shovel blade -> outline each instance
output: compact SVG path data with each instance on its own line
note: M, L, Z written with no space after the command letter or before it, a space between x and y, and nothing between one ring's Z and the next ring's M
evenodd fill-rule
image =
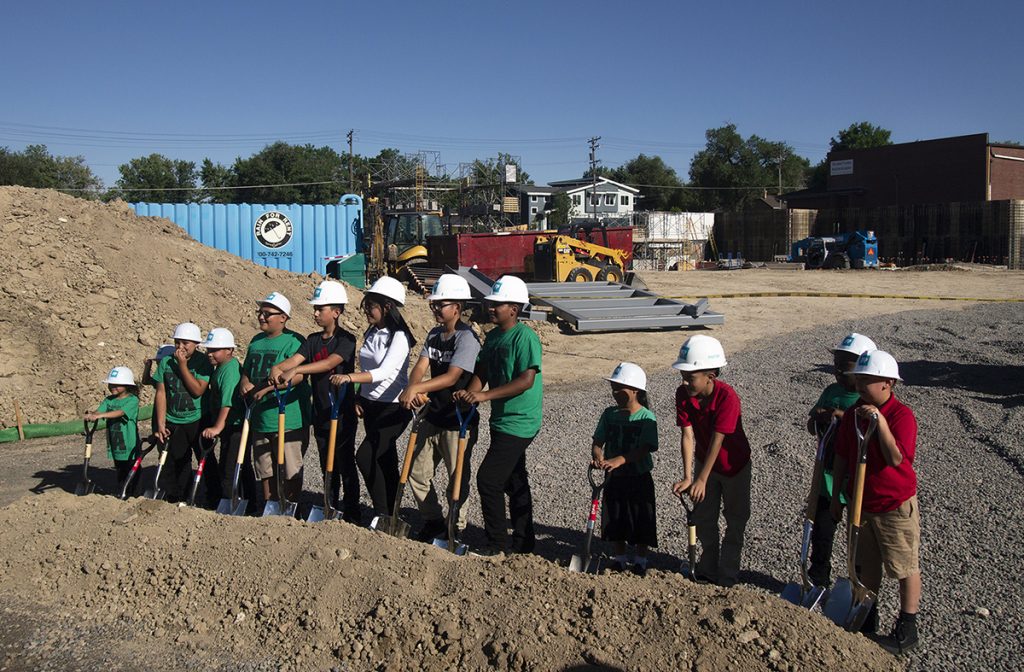
M294 517L297 505L286 500L283 503L276 500L271 500L266 502L262 517L281 516Z
M449 551L458 556L466 555L468 551L468 546L455 540L454 544L454 549L447 539L439 538L435 538L432 543L433 546Z
M95 485L93 481L87 480L79 483L76 487L75 494L78 496L83 496L93 493Z
M803 588L801 584L791 582L785 586L780 595L783 600L795 605L801 605L803 600Z
M309 522L320 522L326 520L332 520L336 518L336 513L334 509L327 510L323 505L313 505L306 519Z
M847 620L844 626L849 632L858 632L867 618L875 601L876 597L874 593L864 590L864 593L859 600L855 598L853 605L851 607Z
M836 581L828 596L823 609L823 615L837 625L845 628L853 603L853 591L851 581L841 578Z
M244 516L248 505L248 499L239 499L237 505L233 506L231 498L222 498L219 503L216 512L223 515Z
M825 588L818 586L812 586L804 595L801 604L802 607L808 610L813 610L820 605L825 594Z
M165 494L162 489L148 489L144 494L144 498L154 500L163 499Z
M381 515L376 517L371 521L370 528L388 535L400 538L407 538L410 531L410 525L397 516L387 516Z
M569 572L598 574L600 570L600 560L595 555L588 558L580 555L573 555L569 564Z

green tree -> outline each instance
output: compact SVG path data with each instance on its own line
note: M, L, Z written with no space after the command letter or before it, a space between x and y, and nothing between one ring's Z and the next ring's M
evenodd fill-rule
M551 210L549 214L547 223L549 229L556 229L568 225L572 217L572 204L568 195L563 192L553 194L551 205Z
M56 189L87 198L95 197L102 187L102 183L85 163L84 157L80 156L68 157L51 155L45 145L29 145L21 152L15 152L6 147L0 148L0 185L18 185L27 187Z
M837 136L830 138L830 152L859 149L867 149L891 144L891 131L865 121L854 123L845 129L838 131ZM809 170L807 182L810 189L820 191L827 189L828 165L829 158L827 157Z
M637 201L636 210L655 211L681 210L684 203L684 194L681 188L682 183L674 169L669 166L658 156L639 155L611 172L610 179L639 188L642 198Z
M237 159L232 167L238 187L235 191L236 202L260 203L304 203L327 204L337 203L340 197L347 189L347 164L337 152L329 146L317 147L310 144L298 146L279 141L270 145L247 159ZM257 185L284 185L280 186L261 186Z
M803 185L809 164L806 159L795 154L792 148L784 142L770 141L755 135L745 139L739 134L734 123L706 131L707 146L693 157L689 172L690 186L704 187L688 197L690 207L706 211L741 209L761 196L761 190L776 191L780 180L784 189Z
M197 188L198 172L194 162L171 159L156 152L148 156L134 158L119 167L120 177L116 183L118 197L130 202L148 201L179 202L193 202L199 200L201 193Z
M235 190L231 188L237 186L235 174L231 168L218 163L214 163L207 157L203 162L200 171L200 176L203 187L201 191L202 200L214 203L234 203L236 198Z

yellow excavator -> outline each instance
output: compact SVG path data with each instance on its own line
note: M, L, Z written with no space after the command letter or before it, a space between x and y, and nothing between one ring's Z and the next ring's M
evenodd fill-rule
M603 281L622 282L627 258L626 251L581 240L568 235L538 236L534 246L534 278L539 281L576 282Z
M425 210L407 211L383 211L377 196L366 199L365 216L370 225L367 246L369 257L367 264L368 278L370 282L384 275L405 279L407 266L427 263L427 237L443 235L442 212Z

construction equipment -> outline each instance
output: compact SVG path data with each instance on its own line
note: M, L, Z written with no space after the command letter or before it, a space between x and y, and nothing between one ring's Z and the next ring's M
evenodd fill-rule
M413 419L410 434L391 515L378 515L371 520L370 528L395 537L404 538L408 536L410 525L400 518L400 507L411 468L413 455L415 450L419 427L429 406L426 400L421 400L422 404Z
M324 502L323 506L313 505L307 517L307 522L319 522L325 520L334 520L337 516L337 512L333 505L332 496L333 473L338 424L341 404L345 397L348 385L340 386L337 394L330 390L328 392L331 408L331 416L329 430L327 453L323 478L323 486Z
M154 479L152 488L146 490L143 496L144 498L154 500L159 499L163 499L166 493L160 486L160 479L162 471L167 459L169 451L167 445L169 438L162 443L158 444L159 457L157 470Z
M857 631L864 622L876 600L877 595L862 584L858 576L856 564L866 470L868 442L877 428L877 415L872 415L866 431L861 431L858 420L854 417L854 424L858 438L858 458L853 497L849 514L849 526L847 556L849 578L838 579L830 592L822 612L829 620L851 632Z
M685 572L688 578L692 581L696 581L696 548L697 544L696 525L693 514L693 506L686 503L687 494L683 493L678 496L684 510L687 524L688 551L685 566Z
M209 456L216 448L219 442L219 437L214 437L209 445L202 448L196 471L195 471L192 485L188 501L188 506L195 507L195 501L199 485L202 479L206 463ZM202 446L202 438L200 442Z
M591 503L586 526L586 535L582 554L573 555L569 564L569 571L584 573L598 573L600 569L600 557L591 555L591 546L598 513L600 506L601 494L606 484L607 474L603 469L590 465L587 475L592 489ZM600 482L594 477L595 472L600 472L602 476Z
M144 449L140 446L136 451L136 456L131 469L129 473L126 477L120 491L119 498L127 501L129 488L140 471L142 462L144 458L153 448L156 444L156 437L150 437L145 440L150 445Z
M873 231L869 230L865 232L857 231L825 237L809 237L793 243L788 262L804 262L806 269L847 269L878 268L878 242Z
M276 474L277 499L266 502L262 517L275 516L294 517L297 507L297 503L288 501L284 493L285 459L285 426L286 400L291 391L292 385L290 379L283 393L278 387L274 386L274 392L278 405L278 420Z
M88 420L83 420L85 444L83 471L82 479L76 487L75 494L81 496L90 494L94 491L95 483L89 478L88 471L92 453L93 437L98 425L98 420L95 420L90 424Z
M445 233L441 218L442 212L434 210L396 210L386 211L378 196L371 196L365 199L364 208L367 223L364 247L368 254L367 265L367 280L371 282L385 275L404 279L406 266L426 263L428 255L428 237L441 235ZM387 183L379 183L374 187L375 191L405 184L407 180Z
M221 499L216 510L219 514L239 516L244 516L248 506L248 499L240 498L239 485L242 465L244 462L247 449L250 430L250 421L254 402L251 395L241 395L245 406L245 412L241 432L240 441L238 446L230 496Z
M459 542L457 534L457 524L459 511L461 504L461 490L465 456L468 441L467 436L469 425L477 410L477 404L472 405L464 416L457 402L455 406L456 414L459 424L459 434L456 465L450 490L451 494L448 504L447 539L435 538L432 545L449 550L456 555L464 555L468 550L468 546Z
M538 236L534 245L534 278L539 281L570 282L583 282L600 281L621 282L624 277L628 254L622 250L581 240L569 235L558 234L553 236Z
M817 432L818 443L810 491L806 507L800 554L800 563L801 583L792 582L786 585L780 595L782 599L812 611L820 602L825 593L825 586L816 586L811 582L808 572L808 559L812 532L817 511L820 488L822 482L825 451L831 440L838 425L838 420L834 417L824 433Z

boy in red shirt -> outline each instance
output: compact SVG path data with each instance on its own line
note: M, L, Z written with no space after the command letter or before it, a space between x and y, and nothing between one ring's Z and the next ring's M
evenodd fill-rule
M695 505L694 520L702 551L694 579L703 582L714 582L723 587L732 587L738 580L745 527L749 518L751 480L750 447L742 426L740 400L731 386L717 379L721 368L726 365L724 350L717 339L703 335L694 335L685 342L673 367L681 372L682 382L676 393L677 425L682 428L681 449L684 467L684 478L673 485L673 491L678 497L688 493ZM719 506L727 522L724 538L719 539ZM693 471L695 455L698 469Z
M912 464L915 456L917 429L916 419L911 409L896 399L893 390L900 378L896 359L882 350L870 350L861 355L853 372L860 399L844 416L837 432L834 469L834 483L841 484L858 460L858 443L853 422L866 424L873 415L877 416L877 429L868 444L861 527L858 550L859 578L867 588L877 593L881 583L882 570L899 581L900 613L890 635L876 641L892 654L901 654L915 647L919 641L916 621L921 591L919 558L920 546L920 517L916 493L917 477ZM831 510L834 520L841 521L842 507L837 486L833 491ZM846 488L852 490L852 477Z

